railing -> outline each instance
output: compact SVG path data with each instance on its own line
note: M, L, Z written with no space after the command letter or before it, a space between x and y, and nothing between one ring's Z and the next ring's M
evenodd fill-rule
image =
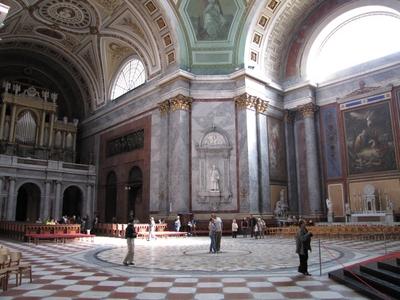
M94 229L96 234L97 235L101 235L115 237L122 237L122 239L125 235L125 230L127 226L127 224L121 224L103 223L99 223L99 225L98 223ZM149 224L145 223L140 223L142 224L134 224L135 232L137 233L148 232L149 230ZM167 224L163 223L162 224L156 223L156 232L160 232L165 230L167 228Z
M68 234L73 233L80 233L81 229L79 224L59 224L51 225L32 223L19 222L7 221L0 221L0 234L9 238L20 240L24 240L26 234L57 233L64 233Z

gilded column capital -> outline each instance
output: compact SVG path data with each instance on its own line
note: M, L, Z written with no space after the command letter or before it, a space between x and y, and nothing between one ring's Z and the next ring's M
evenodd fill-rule
M246 93L243 94L234 98L235 103L237 108L240 109L252 109L256 110L257 109L258 99L256 96L253 96Z
M190 97L185 96L181 94L180 94L169 100L170 104L170 109L172 112L177 110L181 110L190 111L192 102L192 98Z
M312 117L314 117L314 113L318 110L318 106L312 103L307 103L307 104L299 106L298 107L299 112L301 113L303 118Z
M293 123L293 122L295 118L295 113L294 111L286 110L285 109L284 116L284 121L287 123Z
M170 109L170 104L169 100L165 100L165 101L158 103L158 107L161 115L163 115L168 114L168 113Z
M257 100L256 111L260 113L265 113L267 111L268 105L268 101L263 100L259 98Z

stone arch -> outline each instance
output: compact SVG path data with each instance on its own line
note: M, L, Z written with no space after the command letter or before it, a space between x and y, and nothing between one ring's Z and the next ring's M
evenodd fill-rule
M18 188L17 197L17 201L15 215L15 221L26 221L35 222L40 216L41 192L40 186L35 183L29 181L21 184Z
M105 221L106 223L110 223L112 222L114 217L116 217L117 211L117 182L118 182L116 173L114 171L110 171L107 175L105 193Z
M137 166L134 166L130 169L127 183L125 187L128 194L128 202L127 204L128 218L133 218L137 219L141 221L146 221L148 218L148 206L143 200L143 172L141 168Z
M64 190L63 189L62 211L62 215L73 216L73 215L82 217L84 212L84 207L83 207L85 202L84 191L79 185L69 184L71 185L66 186Z

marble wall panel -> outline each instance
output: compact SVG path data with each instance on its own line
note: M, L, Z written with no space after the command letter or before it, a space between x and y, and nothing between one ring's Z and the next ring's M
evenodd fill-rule
M192 105L192 123L191 140L192 144L191 161L192 173L191 175L192 211L209 211L213 210L224 211L228 211L237 210L237 191L236 144L235 113L234 101L217 101L213 102L207 101L195 101ZM196 148L200 143L203 137L213 126L215 126L218 131L223 133L227 137L232 148L229 158L229 175L232 198L228 201L220 201L216 198L214 203L202 203L198 198L198 193L200 189L200 161L201 163L200 154ZM224 161L216 161L216 165L220 166L224 165ZM213 159L222 160L220 156L206 158L213 160Z
M284 126L283 121L274 118L268 117L269 153L269 160L270 180L276 180L285 181L287 180L286 163L285 139Z
M306 140L305 133L306 135L304 123L303 119L296 122L295 129L296 134L295 138L296 142L296 154L298 175L297 177L299 196L299 214L306 214L310 212L310 207L308 195L307 164L306 146L305 141Z

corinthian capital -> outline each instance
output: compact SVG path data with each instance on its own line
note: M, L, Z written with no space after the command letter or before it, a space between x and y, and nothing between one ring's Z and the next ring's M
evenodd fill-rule
M267 111L268 105L268 101L263 100L259 98L258 97L257 102L256 108L257 112L261 113L265 113Z
M257 105L258 98L254 96L245 93L241 95L234 98L235 103L237 108L240 109L256 109Z
M158 103L158 107L161 115L164 115L168 113L170 109L170 105L169 100L165 100L165 101Z
M180 94L170 99L170 107L171 111L181 110L190 111L191 108L192 98Z
M301 113L303 118L312 117L314 117L314 113L318 110L318 106L312 103L308 103L304 105L298 107L298 111Z

